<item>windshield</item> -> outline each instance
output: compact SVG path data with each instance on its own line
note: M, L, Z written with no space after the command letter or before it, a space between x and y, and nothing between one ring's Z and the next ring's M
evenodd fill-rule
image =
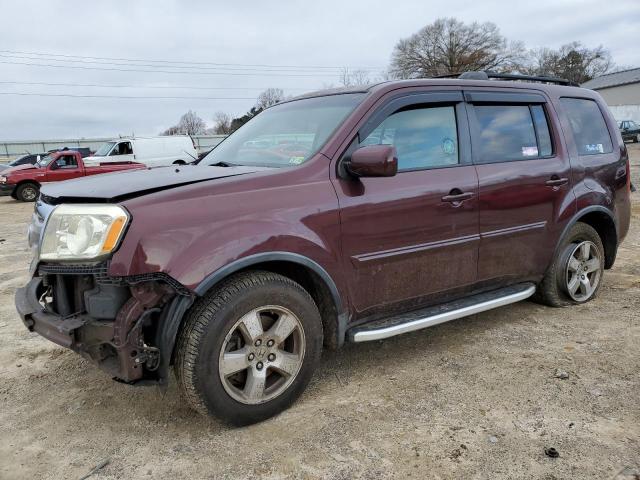
M41 167L46 167L53 159L52 155L46 155L48 156L41 157L41 159L35 163Z
M115 144L117 142L108 142L104 144L96 151L95 156L107 156Z
M322 147L332 133L364 97L364 94L341 94L293 101L272 107L259 114L231 135L201 160L200 165L214 165L220 163L235 165L278 167L298 165L306 161Z

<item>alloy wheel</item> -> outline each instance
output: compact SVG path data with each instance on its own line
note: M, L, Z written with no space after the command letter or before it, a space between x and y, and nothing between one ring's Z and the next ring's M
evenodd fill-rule
M32 187L25 187L22 191L22 197L23 197L25 201L34 201L37 195L36 189Z
M283 393L295 379L303 363L305 351L305 339L302 324L296 315L282 306L265 306L250 311L237 321L226 336L219 357L219 373L224 389L232 398L244 404L258 404L266 402Z
M589 299L597 289L601 278L602 270L602 264L599 251L595 244L589 241L583 241L576 245L569 256L566 269L566 288L569 295L572 299L578 302L583 302Z

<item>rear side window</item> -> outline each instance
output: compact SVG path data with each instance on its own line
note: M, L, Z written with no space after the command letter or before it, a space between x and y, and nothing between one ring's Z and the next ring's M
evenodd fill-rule
M409 170L437 168L455 165L459 163L455 106L414 108L397 112L388 117L360 143L361 146L381 144L394 145L397 151L399 171Z
M539 105L475 105L474 108L479 130L477 142L478 160L482 163L500 162L529 159L548 156L553 153L552 143L547 120L543 107Z
M572 98L565 97L560 99L562 104L569 119L574 139L579 155L594 155L606 153L611 153L613 149L612 143L603 115L595 101L586 99Z

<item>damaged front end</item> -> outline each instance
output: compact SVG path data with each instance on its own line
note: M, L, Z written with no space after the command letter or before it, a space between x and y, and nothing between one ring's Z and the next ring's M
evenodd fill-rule
M16 307L27 328L60 345L71 349L97 364L117 380L129 383L164 383L170 361L171 345L162 340L167 337L166 326L174 323L170 317L177 304L186 305L191 304L191 293L170 277L162 273L127 277L111 277L107 275L108 265L104 263L96 265L82 265L40 264L36 276L16 293Z

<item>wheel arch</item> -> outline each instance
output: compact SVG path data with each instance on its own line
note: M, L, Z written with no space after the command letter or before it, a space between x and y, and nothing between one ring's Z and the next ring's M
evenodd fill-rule
M595 229L602 241L605 252L605 269L610 269L614 264L617 253L618 242L617 223L611 211L603 206L591 206L581 210L575 214L565 227L556 248L555 257L558 253L564 239L572 227L579 222L586 223Z
M335 282L327 271L315 261L305 256L290 252L267 252L244 257L221 268L204 279L195 289L195 293L199 296L204 295L223 280L234 274L249 270L264 270L283 275L298 283L310 293L320 311L325 335L324 343L326 348L335 349L343 345L347 317L341 295Z
M335 282L326 270L314 260L299 254L288 252L269 252L251 255L237 260L217 270L205 278L194 290L197 297L201 297L231 276L241 272L252 270L264 270L283 275L299 283L311 295L319 309L323 323L325 348L336 349L344 344L348 316L342 298ZM186 314L194 302L196 297L179 296L174 299L163 314L156 338L156 343L161 349L161 364L158 372L161 384L166 384L169 367L174 361L176 340Z

